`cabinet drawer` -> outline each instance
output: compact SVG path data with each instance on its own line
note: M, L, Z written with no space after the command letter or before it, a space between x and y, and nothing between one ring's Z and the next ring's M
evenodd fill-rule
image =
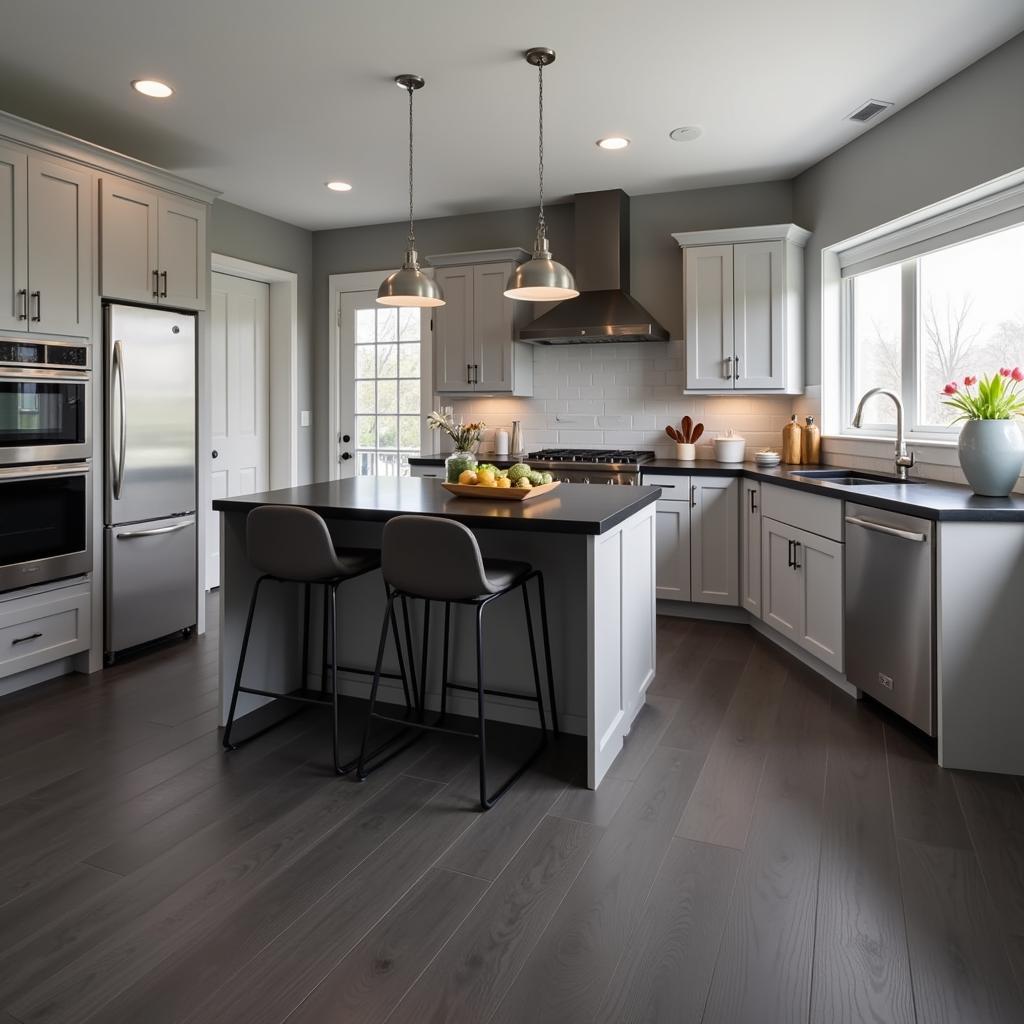
M17 599L0 603L0 678L86 650L90 644L90 596L88 584Z
M443 478L445 474L445 469L444 465L410 465L410 476L414 478Z
M688 504L692 501L691 486L691 477L687 475L642 473L642 485L662 487L662 494L659 500L666 501L683 501Z
M837 541L842 541L842 519L843 503L841 499L835 499L779 486L762 483L761 492L762 515L788 525Z

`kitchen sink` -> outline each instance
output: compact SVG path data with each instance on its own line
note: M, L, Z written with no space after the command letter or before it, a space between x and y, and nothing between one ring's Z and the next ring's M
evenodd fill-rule
M866 486L884 484L913 483L913 480L901 481L894 477L877 474L860 473L854 470L846 469L835 469L833 470L820 470L790 471L788 475L795 477L821 481L842 486Z

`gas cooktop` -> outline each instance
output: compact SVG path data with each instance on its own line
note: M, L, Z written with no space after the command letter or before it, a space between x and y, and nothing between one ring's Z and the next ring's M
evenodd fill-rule
M604 464L640 464L652 461L655 457L655 452L647 450L584 449L555 448L557 449L545 449L529 453L528 459L532 461L541 461L553 463L582 463L603 465Z

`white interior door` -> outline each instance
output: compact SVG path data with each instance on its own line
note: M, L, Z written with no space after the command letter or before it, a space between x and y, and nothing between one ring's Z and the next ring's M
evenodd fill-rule
M210 499L264 491L268 485L269 443L268 331L269 311L269 285L214 272L210 305L211 359L210 387L211 423ZM206 589L219 586L220 534L218 516L209 506L206 539L207 554Z
M430 361L431 316L429 309L385 307L376 302L377 288L337 292L337 421L338 428L331 477L340 478L360 475L409 476L409 456L418 456L428 443L425 413L431 400Z

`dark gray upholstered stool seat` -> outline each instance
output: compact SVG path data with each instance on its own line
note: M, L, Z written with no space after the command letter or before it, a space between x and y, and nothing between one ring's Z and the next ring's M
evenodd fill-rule
M250 603L223 742L226 748L235 749L231 737L239 692L305 703L331 704L333 720L333 754L335 770L340 774L355 765L342 766L339 756L337 676L337 589L342 584L377 570L381 564L381 552L376 549L335 547L324 519L311 510L292 507L261 506L250 512L246 522L246 546L249 560L262 574L254 586ZM304 585L304 626L301 682L297 689L282 693L242 686L243 672L260 587L267 580ZM324 593L323 657L320 692L306 689L311 586L322 586ZM411 706L403 659L399 645L399 666L407 703ZM392 614L395 641L398 645L397 625Z
M388 607L385 613L358 768L359 779L397 754L426 731L467 735L464 731L444 727L449 689L470 692L477 695L477 737L479 744L480 804L487 810L535 760L548 740L528 584L537 580L552 728L558 734L549 634L542 572L525 562L483 558L474 534L463 524L444 518L407 515L390 519L383 530L381 568L388 591ZM416 699L417 721L377 712L376 702L389 623L395 600L419 599L425 602L423 622L421 690ZM489 603L517 589L522 590L535 693L486 689L483 672L483 612ZM485 699L487 694L537 703L541 733L540 745L494 793L488 792ZM451 641L451 607L454 603L475 606L476 685L452 683L448 678ZM439 717L432 724L424 721L430 608L433 601L445 604L444 637ZM371 752L367 752L372 720L381 719L403 726L402 730ZM409 731L416 733L410 741L405 738Z

